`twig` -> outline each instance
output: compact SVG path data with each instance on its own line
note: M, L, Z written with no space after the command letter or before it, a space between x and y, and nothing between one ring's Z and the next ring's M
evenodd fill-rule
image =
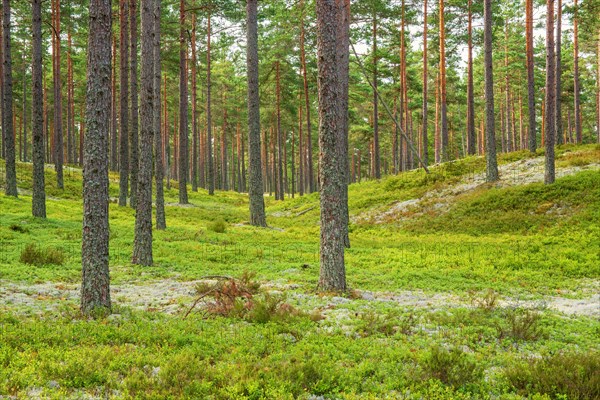
M316 206L312 206L314 207L311 207L296 214L296 217L298 217L307 213L312 210L316 208Z
M196 299L192 305L188 310L184 316L183 319L186 319L190 313L197 305L201 300L210 294L216 291L216 289L213 289L201 295Z

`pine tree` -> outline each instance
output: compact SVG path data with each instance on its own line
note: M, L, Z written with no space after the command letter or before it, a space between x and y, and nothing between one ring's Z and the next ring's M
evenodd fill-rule
M129 187L129 90L129 31L128 27L129 11L128 0L120 0L120 105L119 132L120 136L119 141L120 146L119 155L119 175L120 179L119 194L119 206L126 206Z
M10 0L3 0L3 27L2 44L3 66L2 96L3 100L2 119L2 129L4 137L6 172L6 195L17 197L18 195L16 177L16 153L14 137L13 112L13 98L11 48L11 14Z
M546 85L545 108L546 112L545 119L545 184L552 184L555 180L555 167L554 152L556 128L556 121L555 117L556 107L556 66L554 33L554 0L547 0L546 33Z
M486 121L485 125L486 139L486 178L489 183L499 179L498 168L496 154L495 126L494 103L493 66L492 43L492 19L491 0L484 0L484 60L485 82L485 113Z
M534 70L533 39L533 0L526 0L526 45L527 65L528 87L528 113L529 117L528 126L528 148L531 153L535 153L537 148L536 129L535 95Z
M46 218L45 184L44 167L43 109L44 107L43 101L42 64L42 23L41 0L32 0L32 36L33 40L32 47L32 108L33 172L32 216Z
M153 91L153 106L154 110L153 123L154 145L155 171L155 175L156 197L155 201L156 205L156 229L161 230L166 229L166 221L164 205L164 191L163 187L164 169L163 146L161 127L161 108L160 104L161 76L160 36L160 18L161 0L154 0L154 40L153 63L153 71L154 75L153 82L154 86ZM166 103L165 105L165 114L166 112Z

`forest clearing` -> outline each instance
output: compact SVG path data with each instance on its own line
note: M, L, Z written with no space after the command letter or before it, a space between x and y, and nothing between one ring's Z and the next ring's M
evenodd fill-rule
M306 400L455 399L533 400L600 399L600 0L409 1L405 0L96 0L82 1L2 0L0 63L1 128L0 199L0 399L297 399Z

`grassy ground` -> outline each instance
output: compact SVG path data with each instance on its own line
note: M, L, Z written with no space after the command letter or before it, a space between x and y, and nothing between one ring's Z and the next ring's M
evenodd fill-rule
M351 248L346 252L348 283L355 290L344 297L318 295L314 290L318 277L318 194L278 202L267 198L269 230L247 226L247 197L222 191L210 198L205 191L190 194L191 207L177 207L177 191L166 191L168 231L154 232L155 267L145 268L130 265L135 212L110 204L111 281L117 287L133 283L141 287L166 280L184 283L208 275L242 276L243 271L253 271L263 286L282 293L275 301L264 294L255 300L264 312L215 317L197 311L182 318L194 295L172 299L181 311L167 314L150 307L140 308L114 294L116 316L89 321L78 316L76 299L44 296L22 289L49 282L57 288L75 285L80 280L81 176L79 169L67 170L64 191L56 189L52 170L47 170L48 220L30 218L31 165L18 165L19 187L24 193L17 199L0 196L0 286L14 288L0 293L0 396L63 398L67 397L265 399L308 398L346 399L413 398L600 398L600 339L600 325L592 304L585 312L561 313L551 301L586 301L598 291L600 272L600 146L559 147L557 166L567 174L550 187L539 183L462 186L475 180L485 167L482 158L470 158L432 169L432 174L415 171L379 181L350 185ZM59 265L32 266L19 260L30 245L45 254L58 254ZM525 152L506 155L500 160L504 166L536 161ZM389 212L397 203L422 198L432 199L398 213ZM10 292L19 290L36 301L22 305ZM118 197L117 175L111 177L111 196ZM449 204L439 203L455 187Z

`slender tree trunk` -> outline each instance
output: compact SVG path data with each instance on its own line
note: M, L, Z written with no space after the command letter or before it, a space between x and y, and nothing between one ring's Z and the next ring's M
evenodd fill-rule
M580 88L579 65L579 49L578 26L579 19L578 0L574 0L573 34L574 60L573 75L574 73L574 109L575 131L576 141L578 144L582 143L581 109L580 98Z
M528 130L528 148L531 153L535 153L537 148L536 132L535 99L534 74L533 38L533 0L526 0L526 43L527 65L528 87L528 113L529 117Z
M32 215L35 217L46 218L45 187L44 167L43 108L42 55L42 33L41 0L32 0L32 53L33 57L32 62L32 128L33 174Z
M491 0L484 0L484 49L485 53L484 58L485 84L485 104L486 123L485 127L486 137L486 178L488 182L498 181L499 177L496 154L495 125L494 106L493 64L492 49L492 19Z
M70 30L68 30L67 37L67 163L72 164L74 163L74 157L75 151L73 125L73 110L72 106L73 102L73 75L71 54L72 50L72 39Z
M511 101L510 92L509 67L508 44L508 28L509 22L507 19L505 22L505 95L506 111L505 115L506 119L505 121L506 133L506 152L513 152L512 134L511 125L511 118L510 105Z
M23 70L22 99L22 128L23 144L21 148L22 152L22 156L21 160L28 163L27 132L27 86L26 77L27 77L25 64Z
M598 32L597 51L597 63L596 82L597 98L596 102L597 110L597 142L600 143L600 27Z
M85 118L80 119L79 141L79 157L81 166L83 167L84 142L85 122ZM82 104L81 109L80 115L85 115L85 104Z
M337 53L338 51L337 61L339 80L342 91L341 96L341 121L342 131L341 140L337 143L340 161L341 175L343 182L341 194L341 209L344 220L342 224L344 245L346 248L350 248L349 229L348 189L349 177L348 154L349 120L348 116L349 100L349 64L350 4L350 0L343 0L340 5L342 7L342 12L340 16L340 29Z
M306 113L306 139L307 161L307 167L306 172L308 183L308 190L310 194L316 191L315 178L313 167L312 134L311 114L308 88L308 79L305 49L305 17L304 0L300 0L300 5L302 12L300 39L300 55L302 68L304 96Z
M137 4L139 0L130 0L130 43L131 47L130 52L130 94L131 98L130 109L131 114L130 116L131 128L129 132L130 136L130 142L129 146L130 154L130 207L136 210L137 204L139 161L139 117L138 94L138 23L137 18L138 8Z
M341 76L336 62L342 56L339 52L338 41L345 30L343 26L344 0L329 1L317 0L317 42L319 78L319 114L320 176L321 194L320 198L321 210L321 241L319 289L327 291L346 291L344 256L344 233L346 221L342 205L343 199L340 195L343 191L343 186L347 185L343 168L347 168L346 162L340 159L339 143L344 141L343 119L348 115L344 105L343 84L340 80Z
M64 159L63 142L62 119L62 96L60 50L60 0L54 0L54 41L53 50L54 70L53 69L54 80L54 158L57 181L57 186L60 190L64 188L63 177L63 165Z
M445 34L444 4L444 0L440 0L439 5L439 16L440 48L440 112L441 120L440 124L441 134L441 155L442 161L449 161L448 144L449 146L448 133L447 106L446 73Z
M179 204L188 204L187 183L187 179L189 171L188 164L188 79L186 58L187 52L187 48L185 22L186 17L185 4L185 0L180 0L180 45L179 62L180 82L179 111L180 115L179 140L179 147L178 151L179 159L179 174L178 178L179 184Z
M94 33L89 35L88 52L88 71L87 76L86 115L88 134L85 143L83 189L83 202L82 271L81 302L81 311L85 314L90 315L100 308L110 311L111 306L108 263L109 259L108 176L108 138L110 126L110 111L111 95L110 91L111 65L111 0L91 0L90 5L89 31Z
M522 150L526 148L525 141L525 136L523 118L523 106L521 94L519 91L519 119L520 147L518 147Z
M154 73L153 68L155 31L154 26L154 0L141 0L141 76L141 130L139 146L139 162L137 204L135 222L135 236L132 263L150 267L153 263L152 244L152 148L154 134L153 130L154 98Z
M298 109L299 123L298 127L299 131L298 152L298 187L299 195L302 196L304 195L305 186L304 165L304 149L303 126L302 108L301 105Z
M374 152L374 175L375 179L381 179L380 151L379 138L378 113L378 97L377 92L378 82L377 59L377 17L374 11L372 20L373 56L373 84L374 88L373 95L373 130Z
M468 60L467 83L467 154L472 155L476 154L475 116L474 111L474 95L473 72L473 59L472 52L473 48L472 37L472 0L468 0Z
M192 175L191 179L192 183L192 191L197 192L198 190L198 138L197 103L197 66L196 43L196 16L193 12L192 17L191 46L192 60L191 60L192 106Z
M546 132L545 149L545 184L552 184L555 180L555 165L554 152L556 129L556 118L555 114L556 110L556 66L554 33L554 0L547 0L546 35L546 107L545 128Z
M17 197L16 166L16 153L14 136L13 113L13 100L11 50L11 21L10 0L3 0L3 28L2 43L3 65L3 99L2 124L4 137L5 147L6 179L6 195Z
M111 156L110 169L113 171L117 171L118 165L118 159L117 138L118 134L117 125L117 96L116 83L117 79L116 64L117 57L116 52L116 35L113 35L112 46L112 75L111 84L112 88L111 109Z
M556 92L556 106L555 113L556 141L557 144L563 144L563 134L562 111L562 59L561 55L562 37L562 0L558 0L557 6L556 35L556 58L555 62L556 66L555 88Z
M223 124L221 138L221 188L226 191L229 191L227 156L227 150L228 146L227 139L228 124L227 117L226 100L224 95L225 91L223 91Z
M153 129L154 141L155 175L156 199L155 197L156 211L156 229L161 230L166 229L166 221L164 205L164 194L163 181L164 175L163 144L161 130L161 108L160 104L161 74L160 37L160 30L161 0L154 0L154 32L153 55ZM165 113L166 111L166 103L165 105Z
M439 70L436 79L436 96L435 119L434 144L434 155L436 164L442 161L441 141L440 134L440 123L439 125L440 117L440 92L441 94L440 85L440 76Z
M120 133L119 144L119 206L126 206L129 187L129 88L129 27L128 29L129 11L128 0L120 0L120 104L119 135Z
M428 21L427 12L427 0L424 0L423 9L424 16L423 23L423 96L422 119L422 132L423 154L423 161L426 166L428 166L429 159L428 142L428 63L427 56L428 52L427 45Z
M280 63L278 60L276 63L276 103L277 133L277 172L276 199L280 200L284 200L284 189L283 166L283 148L285 145L283 137L283 133L281 127L281 104Z
M209 195L214 195L215 184L214 175L214 165L212 153L212 115L211 92L212 90L211 77L211 15L209 11L207 19L207 84L207 104L206 113L207 135L207 153L206 158L208 166L208 191Z

